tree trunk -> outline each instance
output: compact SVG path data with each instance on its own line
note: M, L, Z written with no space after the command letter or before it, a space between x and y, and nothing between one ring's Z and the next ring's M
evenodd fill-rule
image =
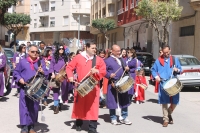
M104 49L108 49L108 43L109 39L105 33L106 43L106 45Z
M14 43L13 48L14 46L14 52L16 52L16 43L17 45L16 40L16 34L14 34Z

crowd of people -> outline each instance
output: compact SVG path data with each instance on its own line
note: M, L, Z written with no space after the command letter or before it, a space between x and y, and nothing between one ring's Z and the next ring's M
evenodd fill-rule
M52 87L42 99L44 106L48 106L47 99L51 98L50 95L50 91L53 93L54 108L52 113L57 114L62 110L62 104L68 104L69 96L74 98L72 115L72 119L76 119L75 126L76 124L76 131L81 131L81 127L83 123L83 120L89 120L88 133L97 133L97 122L99 113L98 111L100 106L109 110L111 124L116 125L124 124L129 125L133 124L128 118L128 108L132 103L141 104L145 102L145 90L148 86L146 80L144 71L142 67L143 65L137 58L135 48L121 49L118 45L114 44L110 50L105 50L99 49L98 51L94 42L87 43L83 49L79 49L76 53L72 52L63 44L59 44L55 46L50 45L46 46L44 42L40 42L39 47L28 42L27 45L21 44L18 51L14 54L13 61L13 77L11 86L13 89L17 87L17 97L19 97L19 111L20 117L21 133L35 133L34 128L34 123L37 122L39 106L39 101L34 101L27 96L25 87L32 77L34 77L38 72L44 75L47 81L54 80L61 69L65 69L67 78L56 87ZM162 53L153 66L152 71L152 76L158 83L157 88L159 95L159 104L162 104L163 116L164 124L163 122L163 127L167 127L168 123L173 124L173 120L171 115L179 101L179 94L172 97L169 96L164 92L163 87L164 81L161 79L169 79L173 70L175 76L181 72L181 67L179 61L175 59L174 65L170 54L170 48L168 45L164 45L160 51ZM88 73L93 76L98 83L87 95L83 97L79 95L76 89L81 82L88 76ZM125 75L134 79L134 83L130 89L120 94L115 84L122 79ZM6 60L3 52L3 48L0 47L0 96L3 97L3 90L4 86L3 75ZM119 116L120 116L118 121L116 114L116 109L120 109ZM168 108L168 104L172 105Z

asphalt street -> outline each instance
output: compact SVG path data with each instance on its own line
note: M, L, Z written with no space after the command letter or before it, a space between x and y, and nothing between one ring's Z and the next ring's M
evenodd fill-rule
M164 133L200 133L200 91L196 88L183 88L183 89L180 95L180 103L177 107L172 115L174 120L174 124L167 127L162 127L163 120L162 119L162 112L161 105L157 104L157 94L154 93L154 86L150 85L145 94L146 98L145 103L141 104L137 104L133 103L129 106L128 113L128 118L134 123L131 125L119 125L115 126L110 123L109 113L108 109L104 109L100 108L99 111L98 127L97 129L99 133L159 133L157 132ZM42 107L43 113L45 117L45 122L41 122L41 110L39 113L38 122L35 126L35 130L39 133L76 133L75 129L74 122L71 118L72 107L73 103L68 103L68 105L63 105L62 110L59 114L54 114L52 109L53 105L53 100L49 99L49 107ZM11 93L7 96L0 100L1 107L0 108L0 117L1 133L20 133L19 118L19 99L14 95L17 89L13 89ZM85 133L88 128L88 121L85 121L80 133Z

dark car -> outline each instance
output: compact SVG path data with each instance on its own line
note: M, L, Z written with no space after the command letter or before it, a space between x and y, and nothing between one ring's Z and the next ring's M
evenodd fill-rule
M136 55L137 55L137 59L140 60L143 65L143 68L145 72L145 74L150 74L150 69L155 61L155 59L154 59L152 54L147 52L137 52Z
M11 70L11 75L13 70L13 65L12 64L13 60L14 52L12 48L4 48L5 53L7 57L7 61L9 66L10 66Z

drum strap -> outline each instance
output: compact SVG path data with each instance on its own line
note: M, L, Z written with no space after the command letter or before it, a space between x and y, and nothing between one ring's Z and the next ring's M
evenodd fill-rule
M95 65L96 67L96 55L94 55L94 58L92 60L92 69Z

